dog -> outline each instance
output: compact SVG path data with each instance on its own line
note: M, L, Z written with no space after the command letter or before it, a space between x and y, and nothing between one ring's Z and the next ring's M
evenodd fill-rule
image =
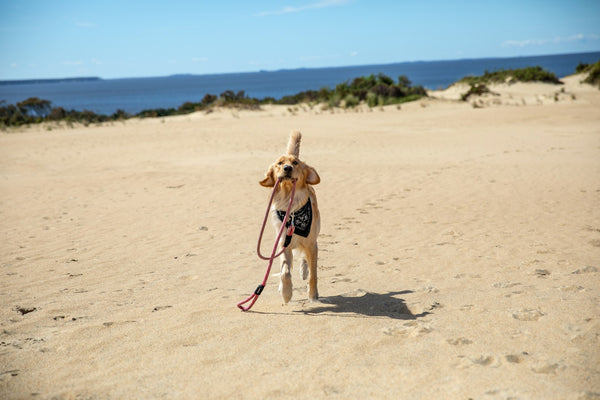
M304 281L308 278L307 290L308 300L313 301L318 301L317 278L317 264L318 252L317 239L320 229L320 215L315 191L312 186L316 185L320 182L320 178L316 170L299 159L299 151L302 134L298 131L293 131L290 136L286 154L282 155L268 168L265 178L259 182L262 187L273 187L279 178L280 183L276 189L270 214L277 233L280 229L289 203L294 180L296 180L296 188L288 222L293 221L295 229L290 242L283 252L280 277L279 290L285 305L292 299L292 282L291 273L294 255L302 257L300 272L301 277ZM278 243L281 248L284 244L285 234Z

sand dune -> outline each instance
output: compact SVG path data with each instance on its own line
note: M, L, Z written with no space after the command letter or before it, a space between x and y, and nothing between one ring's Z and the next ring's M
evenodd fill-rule
M211 113L77 128L38 127L0 134L0 264L0 399L250 399L261 398L560 399L596 399L600 391L600 91L578 83L577 77L568 79L563 87L532 85L496 87L502 101L482 100L481 108L439 97L396 107L333 112L315 107L270 107L258 112L223 110ZM252 311L244 314L234 305L251 293L262 278L266 264L255 256L256 241L269 192L257 184L274 158L284 151L290 130L303 130L302 158L317 169L323 181L316 188L322 216L318 283L322 303L309 303L297 267L294 271L294 299L284 307L277 292L277 278L272 277Z
M469 97L468 102L474 107L485 107L501 105L519 106L534 105L540 105L556 103L574 102L578 99L580 104L583 96L584 101L589 97L595 98L597 89L590 85L581 83L586 76L579 74L563 78L564 85L558 85L539 83L522 83L518 82L514 83L492 84L485 85L489 88L490 92L480 96ZM452 100L461 100L462 96L469 91L470 86L464 83L456 83L444 90L430 91L429 95L437 99Z

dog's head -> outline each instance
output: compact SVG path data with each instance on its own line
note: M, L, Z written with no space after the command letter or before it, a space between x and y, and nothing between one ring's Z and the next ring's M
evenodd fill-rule
M302 186L306 184L315 185L320 182L320 178L316 170L299 159L299 148L301 136L300 132L295 131L291 134L288 146L288 154L283 155L276 160L268 169L265 178L258 183L265 187L273 187L278 178L283 182L288 181L297 180L297 185Z

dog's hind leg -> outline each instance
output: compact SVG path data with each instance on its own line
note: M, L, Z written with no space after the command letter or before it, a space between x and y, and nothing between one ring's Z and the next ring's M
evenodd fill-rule
M291 300L292 296L292 289L293 289L291 277L291 272L293 260L293 254L292 250L288 248L289 249L284 250L282 257L281 269L280 278L279 291L285 304L286 304Z
M306 258L303 257L300 269L300 275L302 280L306 280L308 277L309 273L309 269L308 264Z
M303 250L294 250L293 254L295 259L299 257L301 258L301 264L299 270L300 278L303 280L307 280L308 276L308 264L306 258L306 252Z

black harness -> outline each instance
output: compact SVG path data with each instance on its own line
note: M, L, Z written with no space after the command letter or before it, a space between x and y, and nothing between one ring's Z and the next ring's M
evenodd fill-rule
M294 226L293 233L303 237L308 237L310 230L312 222L312 208L310 198L309 198L306 204L299 209L291 213L286 224L286 227ZM277 215L280 221L283 221L285 217L286 211L276 210Z

